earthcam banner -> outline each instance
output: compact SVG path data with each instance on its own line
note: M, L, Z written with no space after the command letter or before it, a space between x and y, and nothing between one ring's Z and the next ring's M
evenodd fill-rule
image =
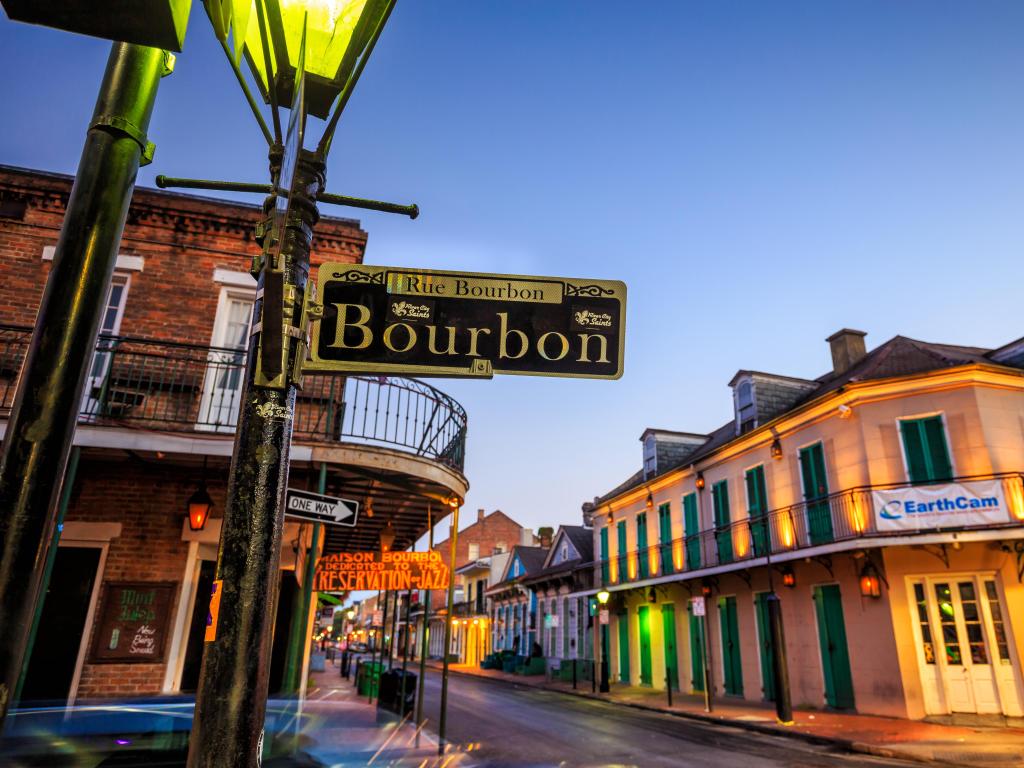
M469 273L344 264L324 264L318 272L319 295L323 305L323 318L313 326L310 354L303 371L456 376L510 374L616 379L622 375L626 288L621 281Z
M371 552L337 553L320 558L317 564L314 585L314 591L332 592L368 590L448 589L449 570L438 551L424 552Z
M1011 520L1005 501L1002 480L992 480L958 484L930 485L872 491L878 531L894 531L970 527L1004 524Z

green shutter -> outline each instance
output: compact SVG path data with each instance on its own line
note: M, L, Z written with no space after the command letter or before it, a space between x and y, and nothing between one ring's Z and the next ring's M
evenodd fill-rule
M726 694L741 696L743 692L742 673L738 627L736 600L735 596L719 597L718 604L723 656L723 667L724 675L723 686Z
M704 674L704 644L703 617L693 615L693 604L691 600L688 606L689 618L690 649L691 663L691 687L694 692L703 692L705 687Z
M952 468L944 429L940 415L921 419L899 421L911 483L942 482L952 480Z
M757 623L762 681L762 688L765 701L775 701L775 684L773 662L774 652L771 631L768 604L768 593L756 593L755 600L755 612Z
M768 543L768 523L765 517L768 510L766 487L763 464L746 471L745 478L748 501L748 513L750 518L754 552L757 557L763 556L767 553Z
M718 554L718 562L722 564L731 563L733 558L732 533L730 527L730 512L727 481L723 480L715 484L712 489L714 516L716 531L715 535Z
M693 570L701 567L701 551L699 535L700 531L699 525L696 493L690 493L683 497L685 547L686 553L686 568Z
M799 454L810 541L814 545L831 542L833 538L833 530L830 511L830 505L827 499L829 493L822 444L817 443L800 450Z
M638 607L639 650L640 654L640 684L646 686L652 686L653 676L650 622L650 611L648 605Z
M642 579L649 577L649 560L648 543L647 524L646 513L641 513L636 516L637 534L637 548L638 570L638 577Z
M672 555L672 542L671 509L669 503L665 503L659 506L658 514L659 514L660 569L661 576L674 573Z
M610 582L609 565L609 554L608 531L607 527L600 529L600 546L601 568L601 575L602 583L606 585Z

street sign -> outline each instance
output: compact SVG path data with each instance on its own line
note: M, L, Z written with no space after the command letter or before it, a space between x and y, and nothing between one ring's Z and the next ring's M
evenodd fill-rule
M623 373L626 289L622 282L586 279L487 274L331 263L320 266L317 291L323 302L322 318L313 326L311 348L302 372L467 376L507 374L616 379Z
M693 616L705 616L706 610L704 597L696 597L692 599Z
M328 496L295 489L288 489L286 501L286 516L295 518L344 526L353 527L357 524L359 504L357 501Z
M376 590L382 591L418 589L447 589L451 572L438 551L413 552L388 551L384 552L342 552L321 557L317 563L314 584L315 591L326 592Z
M610 625L610 614L609 609L600 609L599 614L599 621L600 625Z

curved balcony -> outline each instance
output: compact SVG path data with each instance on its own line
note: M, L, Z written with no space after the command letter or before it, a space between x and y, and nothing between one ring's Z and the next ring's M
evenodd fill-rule
M745 517L729 524L599 561L594 564L600 585L610 586L634 583L676 575L686 578L696 578L707 572L746 568L755 560L763 564L776 557L783 559L795 552L807 556L844 542L872 540L875 547L889 539L929 533L1021 527L1024 523L1024 473L1002 473L952 479L949 484L935 483L931 487L959 485L971 490L979 490L998 484L1007 507L1005 522L937 529L924 527L901 530L879 530L875 493L911 488L911 482L858 487L770 511L759 517Z
M97 426L139 427L166 432L218 433L233 434L237 422L246 357L246 351L121 336L101 336L87 374L79 423ZM357 445L388 448L445 465L461 473L464 465L467 417L464 408L448 395L422 381L392 377L306 375L296 401L293 440L300 443ZM17 380L31 338L32 328L0 324L0 416L7 416L13 404Z

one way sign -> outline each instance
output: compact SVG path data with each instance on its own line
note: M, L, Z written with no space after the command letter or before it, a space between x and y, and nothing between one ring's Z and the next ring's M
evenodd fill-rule
M357 501L332 497L294 489L288 489L286 500L286 515L289 517L352 527L356 526L359 506Z

